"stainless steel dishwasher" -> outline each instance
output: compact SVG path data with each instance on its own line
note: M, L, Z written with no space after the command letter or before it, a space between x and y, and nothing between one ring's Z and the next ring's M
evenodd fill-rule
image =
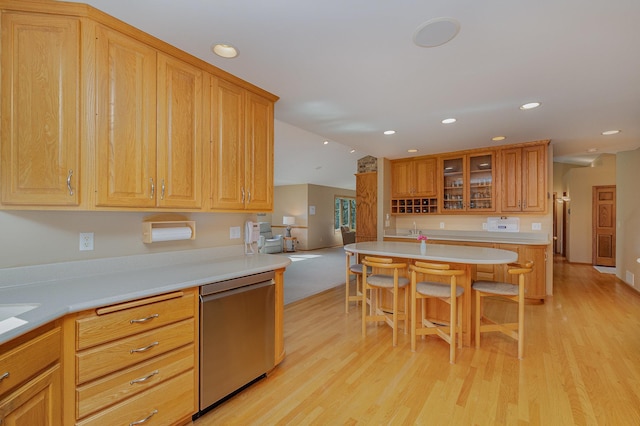
M274 367L275 359L274 335L275 331L275 272L267 272L209 284L202 286L200 290L200 386L199 411L194 418L198 416L222 399L264 375Z

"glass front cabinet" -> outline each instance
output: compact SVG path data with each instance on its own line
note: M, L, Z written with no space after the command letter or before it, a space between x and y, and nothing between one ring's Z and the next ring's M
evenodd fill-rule
M443 187L442 196L442 213L474 212L488 212L495 211L495 152L484 152L452 157L443 157L441 166Z

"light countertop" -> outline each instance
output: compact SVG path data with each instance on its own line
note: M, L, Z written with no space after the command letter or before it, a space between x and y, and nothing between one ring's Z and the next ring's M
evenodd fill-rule
M443 230L434 230L426 229L418 231L425 235L432 241L452 241L513 244L528 245L547 245L550 243L547 233L517 232L501 232L479 231ZM417 234L411 229L386 230L384 237L389 238L405 239L408 241L416 241Z
M180 252L132 256L121 258L80 261L30 267L0 269L0 306L19 304L38 304L36 308L15 317L28 323L0 333L0 344L69 313L95 308L205 284L287 267L291 262L289 257L265 254L246 255L242 254L229 255L229 251L209 249Z
M345 251L348 251L361 254L403 258L465 264L503 264L517 261L518 254L512 251L481 247L435 244L427 244L426 252L422 253L420 249L420 245L413 242L382 242L376 241L350 244L344 247Z

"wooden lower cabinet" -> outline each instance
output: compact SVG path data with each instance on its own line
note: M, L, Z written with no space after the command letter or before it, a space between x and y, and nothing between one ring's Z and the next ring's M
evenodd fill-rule
M0 346L0 425L62 425L62 417L61 369L59 361L61 356L61 335L60 326L48 331L37 331L28 335L26 341L22 339L12 342Z
M73 353L65 354L65 362L70 364L65 379L65 424L92 425L117 424L141 424L147 421L151 424L177 424L187 422L197 410L198 360L198 289L188 289L69 315L65 319L65 348L74 347Z

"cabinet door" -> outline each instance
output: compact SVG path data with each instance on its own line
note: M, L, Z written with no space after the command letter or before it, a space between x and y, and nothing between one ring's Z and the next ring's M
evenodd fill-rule
M245 147L245 208L260 211L272 210L273 204L273 103L267 99L247 91L245 110L246 130Z
M2 204L11 205L78 206L79 158L81 138L79 120L81 108L79 94L80 70L80 21L72 18L31 14L3 13L1 24L2 28L1 131L1 184Z
M156 203L155 198L158 185L156 178L156 51L140 42L104 27L98 26L96 30L97 135L96 142L96 183L97 189L96 206L154 207Z
M373 241L377 239L377 172L368 173L356 174L356 242Z
M244 91L239 87L225 81L212 78L212 134L213 140L212 155L211 185L212 191L212 209L244 209L245 196L244 177Z
M442 158L442 167L443 197L442 212L453 213L466 211L466 207L467 203L466 199L467 189L466 164L467 156L457 156L459 157Z
M514 212L521 211L522 203L522 161L521 157L522 153L521 148L514 148L510 149L504 149L500 151L500 165L501 173L500 177L501 197L501 212Z
M4 399L0 400L0 425L32 425L53 426L62 424L61 399L61 375L59 363L55 365L26 383Z
M202 132L203 94L202 90L203 72L197 68L166 55L158 54L157 92L158 96L157 147L157 174L158 184L157 205L161 207L200 208L202 204Z
M435 197L437 194L437 162L436 158L427 158L423 159L416 159L414 162L414 176L413 178L415 182L415 196L426 197Z
M413 160L398 160L392 162L391 166L392 186L392 191L391 198L398 198L407 197L412 195L412 176Z
M544 212L546 208L546 145L540 145L522 148L522 184L523 200L522 211L527 212Z
M494 177L495 157L495 153L491 152L469 155L468 166L469 164L468 177L469 181L467 185L469 189L467 196L468 201L467 206L467 210L476 212L485 211L489 212L496 210L495 201L495 181Z

